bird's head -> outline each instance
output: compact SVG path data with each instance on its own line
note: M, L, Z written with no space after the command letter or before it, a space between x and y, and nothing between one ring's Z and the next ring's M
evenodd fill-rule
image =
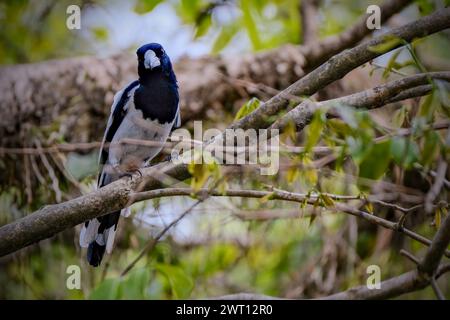
M170 59L161 45L157 43L150 43L142 46L138 49L136 53L138 58L138 72L140 77L142 78L149 74L153 73L162 72L170 78L175 77L173 73L172 66Z

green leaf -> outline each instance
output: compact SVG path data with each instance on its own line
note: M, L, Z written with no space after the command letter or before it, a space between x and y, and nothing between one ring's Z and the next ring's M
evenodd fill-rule
M146 298L145 291L149 285L150 279L150 274L148 268L140 268L132 271L122 283L121 286L121 291L123 299L142 299Z
M135 5L133 10L137 13L140 14L145 14L152 11L156 6L162 2L162 0L138 0Z
M370 46L368 49L373 52L380 54L386 53L387 52L398 46L404 42L401 38L390 35L391 36L385 36L381 43L378 44L374 46Z
M181 267L164 264L157 264L156 269L164 275L165 275L168 280L173 294L176 299L184 299L188 298L194 286L194 284L192 280L185 272Z
M273 199L275 194L274 193L273 191L272 193L270 193L261 198L260 197L260 201L259 199L260 203L264 203L268 202L268 201Z
M433 2L434 1L426 0L415 0L416 5L417 4L419 11L422 16L428 15L434 11L435 10L435 6Z
M252 6L254 5L254 1L246 0L241 0L240 2L243 15L243 23L245 27L250 40L252 44L254 50L258 50L262 48L262 44L257 26L252 15Z
M403 107L395 111L392 117L392 125L396 128L401 128L406 118L406 116L407 112L405 107L403 105Z
M300 173L298 168L296 167L292 167L288 169L286 173L286 179L289 184L291 184L295 181L296 181Z
M364 178L373 179L375 180L380 178L386 171L391 159L390 153L391 149L391 141L389 140L384 142L374 145L370 151L365 157L363 161L359 165L360 170L359 175Z
M365 207L368 213L373 214L374 212L373 204L369 202L365 205Z
M395 66L396 64L396 60L401 52L401 50L400 49L393 53L387 64L385 68L382 76L383 78L387 78L392 70Z
M307 152L311 151L313 147L317 144L320 139L324 127L325 121L325 114L323 111L317 110L314 114L313 118L306 130L306 139L305 152Z
M108 39L108 31L106 28L102 27L94 27L96 28L92 28L91 30L96 40L105 41Z
M102 282L91 294L89 298L89 299L96 300L108 300L119 299L120 297L120 279L116 279L112 278L111 279L107 279Z
M332 198L326 194L322 194L324 193L320 194L320 198L321 198L323 203L325 207L332 207L334 206L334 202Z
M260 105L261 101L258 99L254 97L253 97L240 108L235 117L235 121L240 119L244 117L252 112L257 109Z
M316 213L314 210L310 216L309 225L310 228L316 219L317 217L317 214L314 213Z
M318 173L317 169L313 167L313 161L308 156L304 156L302 159L302 163L303 167L300 171L300 176L304 181L306 183L310 185L310 186L314 186L317 184L318 178Z
M418 114L423 117L429 120L431 119L434 111L434 104L433 102L434 98L434 94L430 94L423 98L420 105Z
M412 164L418 160L419 154L419 149L417 144L413 141L406 137L393 137L391 144L391 153L394 160L398 165L406 167L411 167Z
M439 148L439 135L434 131L427 131L425 134L423 148L421 154L421 163L425 166L430 165L435 158L438 152Z
M435 216L434 220L436 228L439 229L441 224L441 209L439 208L437 208L435 212Z
M203 163L197 164L193 162L188 165L188 171L191 173L192 177L191 182L191 187L196 191L200 190L204 185L209 177L210 177L210 173L207 165Z
M213 44L212 51L213 54L216 54L223 50L228 44L232 39L238 31L239 29L237 24L230 24L232 25L223 26L219 34L215 40Z
M204 14L197 23L196 30L194 36L195 39L197 39L201 37L206 34L210 27L212 21L211 16L208 12L207 14Z

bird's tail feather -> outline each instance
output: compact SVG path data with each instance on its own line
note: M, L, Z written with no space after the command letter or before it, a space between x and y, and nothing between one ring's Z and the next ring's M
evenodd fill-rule
M90 265L95 266L99 266L105 252L111 253L113 246L117 226L120 215L120 210L107 215L87 221L83 226L80 235L80 247L88 247L87 258Z

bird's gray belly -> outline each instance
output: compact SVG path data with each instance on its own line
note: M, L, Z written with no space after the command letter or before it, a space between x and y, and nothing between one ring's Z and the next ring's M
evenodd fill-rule
M138 110L130 110L119 127L111 143L109 150L108 162L110 165L123 167L126 171L127 168L133 169L138 168L143 166L145 161L150 160L158 154L161 150L171 131L172 123L160 124L155 120L142 119L142 112ZM148 145L149 143L154 145Z

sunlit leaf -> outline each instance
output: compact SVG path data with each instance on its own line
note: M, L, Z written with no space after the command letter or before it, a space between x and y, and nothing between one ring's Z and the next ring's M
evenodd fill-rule
M134 7L134 11L139 14L145 14L152 11L156 6L162 2L162 0L138 0L135 5Z
M252 112L258 108L261 102L259 99L255 98L252 98L242 106L237 113L235 117L235 121L240 119L244 117Z
M435 215L434 220L436 228L439 229L441 225L441 209L439 208L437 208L435 212Z
M254 50L258 50L262 48L262 43L260 38L260 34L258 30L252 14L252 6L254 5L254 1L242 0L240 1L241 5L241 9L243 14L243 23L246 29L248 35L252 44Z
M325 207L333 207L334 205L334 201L329 195L322 193L321 192L320 197Z

